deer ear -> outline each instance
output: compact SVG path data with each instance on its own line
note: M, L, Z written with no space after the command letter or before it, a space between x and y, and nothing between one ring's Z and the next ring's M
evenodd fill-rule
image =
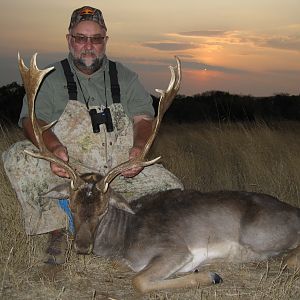
M115 207L119 209L123 210L132 214L134 214L136 213L132 210L127 201L124 197L111 190L110 192L109 203Z
M70 194L70 183L67 182L56 186L49 191L43 194L40 194L40 197L50 198L57 199L68 199Z

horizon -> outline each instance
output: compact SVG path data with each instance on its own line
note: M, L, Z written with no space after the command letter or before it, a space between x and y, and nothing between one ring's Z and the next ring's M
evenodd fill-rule
M156 0L146 3L135 0L125 3L114 0L100 4L96 1L75 1L64 3L53 0L51 4L33 0L24 1L19 0L13 1L3 0L1 13L2 29L9 28L10 30L3 33L0 52L0 87L15 81L20 84L21 80L17 67L17 56L18 50L27 65L33 53L38 52L37 63L40 69L67 56L68 51L65 36L73 10L84 5L89 5L99 8L103 13L110 38L107 47L107 54L110 59L119 61L137 73L141 81L150 94L156 95L155 88L165 89L170 79L169 64L175 65L174 55L179 56L182 62L183 78L179 94L190 96L212 90L228 92L234 94L258 97L272 96L278 94L299 95L300 63L300 25L298 13L300 4L297 0L288 0L283 3L279 0L254 0L242 4L237 0L229 0L224 3L214 0L209 3L200 3L196 0L188 0L183 3L177 0L160 2Z

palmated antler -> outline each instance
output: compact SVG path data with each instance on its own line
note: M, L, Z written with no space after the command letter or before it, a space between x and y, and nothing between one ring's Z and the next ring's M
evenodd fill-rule
M35 53L32 58L30 64L30 68L27 68L19 54L18 53L18 58L19 68L25 89L27 95L29 116L39 151L37 152L31 152L27 150L24 150L26 153L34 157L43 159L56 164L60 166L67 171L71 179L71 185L73 189L77 189L77 181L79 176L71 166L66 162L56 156L50 151L49 151L44 143L42 135L44 131L45 131L52 127L56 122L55 121L45 126L40 126L37 120L35 113L35 102L38 89L45 75L51 71L53 67L42 70L37 69L36 60L37 53Z
M171 73L171 79L167 90L163 90L155 89L161 95L160 97L157 116L154 120L152 132L140 155L137 157L129 160L113 168L109 172L102 180L99 184L100 187L105 194L111 181L118 175L124 171L131 168L139 167L143 167L151 165L158 161L161 158L159 157L149 161L145 161L145 158L148 153L153 142L156 136L161 123L163 117L165 113L171 104L178 91L180 87L181 79L181 66L179 58L175 57L177 65L175 67L169 66Z

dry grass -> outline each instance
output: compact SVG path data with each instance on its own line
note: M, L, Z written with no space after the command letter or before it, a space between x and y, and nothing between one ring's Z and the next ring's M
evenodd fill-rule
M300 180L300 158L299 154L300 146L299 136L300 132L300 123L295 122L279 123L271 128L264 123L248 124L235 123L221 124L176 125L176 127L170 125L164 126L154 147L153 152L160 153L167 168L171 170L183 180L186 188L192 188L206 191L227 189L255 191L269 193L300 207L300 192L298 188Z
M132 289L130 279L134 273L121 269L117 263L98 258L77 256L70 250L67 263L63 267L53 269L44 267L40 260L45 242L45 236L27 237L24 233L19 205L6 177L1 163L0 170L1 198L0 209L0 298L7 299L163 299L299 299L300 295L299 270L286 271L280 260L258 264L234 265L213 265L205 269L218 272L224 279L223 284L206 288L153 293L139 298ZM300 181L300 138L300 123L281 123L271 128L262 123L253 125L237 124L218 124L164 125L151 152L162 154L164 164L172 171L181 178L187 188L193 188L205 191L223 189L239 189L264 192L274 195L287 202L300 206L300 194L298 188ZM16 128L8 130L1 128L1 136L0 149L1 153L22 136Z

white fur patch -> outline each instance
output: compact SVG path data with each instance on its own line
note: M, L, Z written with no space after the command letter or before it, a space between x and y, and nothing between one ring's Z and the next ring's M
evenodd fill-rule
M210 245L206 248L189 249L193 256L193 260L178 271L178 272L182 273L187 272L194 271L198 266L210 263L217 260L224 261L231 261L238 256L242 255L242 247L238 243L232 242L225 242L217 244Z

